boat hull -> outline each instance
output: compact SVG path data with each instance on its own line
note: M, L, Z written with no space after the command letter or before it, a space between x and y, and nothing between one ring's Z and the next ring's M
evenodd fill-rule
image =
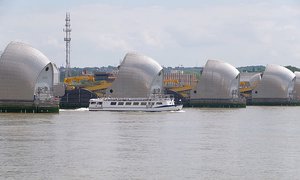
M113 107L114 108L108 107L100 108L93 107L89 107L89 111L136 111L153 112L170 111L180 111L183 107L183 105L170 105L172 106L156 107L152 107L146 108L148 107L133 108L119 107L121 108Z
M183 105L181 104L176 104L174 100L174 98L170 98L169 96L165 95L161 95L159 96L155 96L151 98L104 98L90 99L89 110L92 111L142 111L151 112L170 111L178 111L182 109Z

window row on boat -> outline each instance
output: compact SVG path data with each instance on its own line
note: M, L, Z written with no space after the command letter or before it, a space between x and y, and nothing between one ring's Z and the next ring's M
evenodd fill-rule
M142 105L147 105L147 102L111 102L110 105L129 105L127 106L132 105L137 106L139 105L144 106ZM148 105L156 105L154 104L158 105L162 105L162 102L155 102L157 103L153 102L148 102Z

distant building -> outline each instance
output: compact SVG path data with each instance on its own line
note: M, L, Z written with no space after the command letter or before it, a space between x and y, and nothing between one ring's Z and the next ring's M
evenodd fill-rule
M11 42L6 48L1 55L0 60L0 112L58 112L58 99L54 96L61 94L60 90L64 92L63 88L60 88L59 77L59 72L57 68L46 56L36 49L26 44L18 42Z
M64 109L74 109L84 107L88 107L89 105L89 100L93 98L97 98L97 94L83 88L74 88L76 89L68 90L66 91L64 96L61 97L60 103L60 107Z
M195 74L186 74L182 72L184 71L179 71L175 70L177 71L172 71L168 73L164 73L164 81L168 83L166 84L169 86L178 86L182 85L195 86L197 82L197 79Z
M113 73L101 72L95 72L94 75L95 81L101 81L105 80L106 81L111 82L115 80L115 77Z

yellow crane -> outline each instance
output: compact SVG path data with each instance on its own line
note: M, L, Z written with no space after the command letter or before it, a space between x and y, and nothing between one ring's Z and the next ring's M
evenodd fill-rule
M84 80L87 81L94 82L95 80L93 75L84 75L80 76L68 77L64 79L64 83L68 85L74 85L75 83L79 83Z
M172 83L173 84L179 84L179 80L177 79L165 79L164 82L165 85Z
M91 86L83 87L86 89L91 91L95 91L104 90L111 86L112 83L110 83L106 81L101 81L99 84Z
M242 93L249 92L253 90L255 87L251 86L249 82L245 81L241 81L240 84L240 89L239 87L240 93Z
M189 91L193 88L189 85L182 85L179 81L178 79L165 79L164 82L164 84L167 89L177 93L184 97L188 97Z

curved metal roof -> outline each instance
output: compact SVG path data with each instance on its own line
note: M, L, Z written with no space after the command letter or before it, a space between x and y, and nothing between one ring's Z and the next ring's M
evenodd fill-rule
M295 84L294 87L295 95L297 99L300 99L300 72L296 72L298 71L294 72L296 76Z
M261 73L258 73L254 75L249 79L249 83L252 88L254 88L260 83L261 79Z
M204 68L198 84L196 89L191 93L191 98L207 98L218 99L231 98L234 96L238 96L239 84L240 79L239 74L240 74L238 70L236 68L229 64L225 62L214 60L208 60Z
M53 84L55 85L60 83L60 72L56 65L57 64L51 63L51 65L53 69Z
M289 98L294 88L295 75L293 72L283 66L271 64L266 66L265 72L263 73L261 81L253 91L252 97L255 98Z
M50 62L46 56L36 49L26 44L18 42L11 42L6 48L0 58L0 100L33 100L33 96L35 88L36 82L40 73Z
M300 72L299 71L295 71L294 73L296 77L295 83L300 84Z
M112 97L148 97L156 88L162 90L163 81L163 77L162 68L156 61L149 57L140 54L132 53L128 53L125 57L120 66L119 69L118 75L116 79L112 84L111 88L108 88L106 94Z

